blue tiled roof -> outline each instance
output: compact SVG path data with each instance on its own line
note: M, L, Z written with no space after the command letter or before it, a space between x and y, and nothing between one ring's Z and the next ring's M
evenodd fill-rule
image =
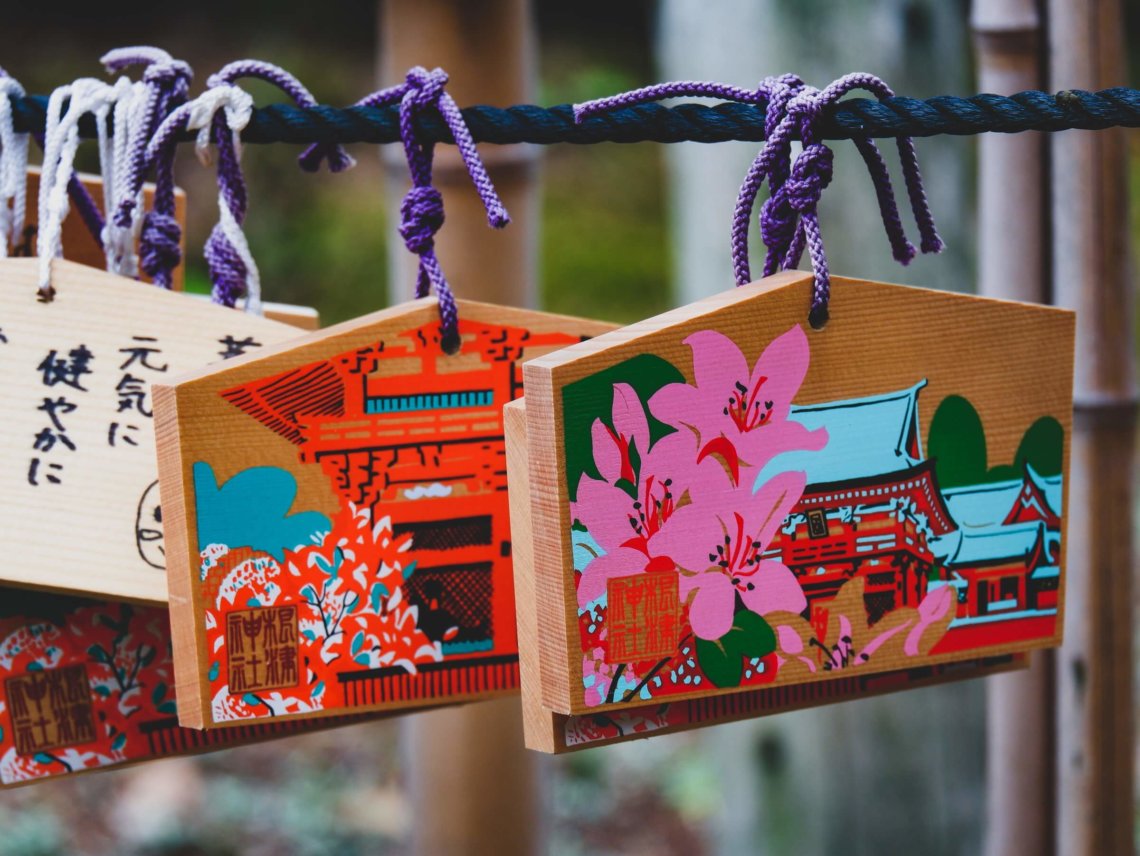
M821 451L800 451L785 453L774 458L759 473L755 484L761 484L776 473L790 470L806 472L808 485L831 483L871 477L906 470L924 461L918 424L917 395L926 384L924 380L909 388L880 395L808 405L793 405L788 418L811 430L827 428L829 440ZM907 451L912 442L918 454L914 456Z
M978 530L961 529L940 537L930 539L929 545L936 558L944 561L947 566L967 566L1001 560L1021 558L1029 554L1034 548L1044 531L1043 523L1036 521L1005 526L993 526Z
M1000 525L1016 502L1023 484L1021 479L972 486L944 489L943 496L952 517L959 526L967 530L983 529Z
M980 485L943 489L943 496L951 515L957 524L967 530L975 530L1000 525L1017 503L1024 482L1023 478ZM1026 464L1027 476L1043 493L1051 511L1060 516L1062 508L1062 475L1046 477L1040 475Z

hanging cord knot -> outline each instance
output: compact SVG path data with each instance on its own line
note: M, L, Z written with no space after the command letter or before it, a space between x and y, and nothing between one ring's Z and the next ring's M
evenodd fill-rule
M156 208L146 213L143 219L140 244L140 268L157 284L164 288L171 288L171 273L182 261L181 243L182 230L176 217L172 214L161 212Z
M485 208L489 225L496 229L506 227L510 219L479 156L472 136L455 101L445 89L449 76L440 68L429 70L416 66L407 72L404 83L372 93L356 103L356 107L379 107L398 103L400 135L413 185L402 200L399 232L408 250L419 257L416 290L416 298L426 297L434 290L439 303L441 348L448 354L456 353L461 344L458 328L458 307L435 252L434 237L444 222L443 196L432 185L434 144L421 142L416 132L416 117L423 112L435 109L447 124L464 164Z
M74 182L73 167L80 140L79 122L84 115L91 114L95 121L101 175L111 174L115 142L108 121L112 111L124 96L125 86L111 86L94 78L83 78L55 89L49 98L45 123L44 152L38 199L38 295L42 303L54 300L55 291L51 283L51 261L62 256L62 224L69 210L69 185Z
M731 249L735 279L739 286L751 281L748 247L748 224L761 186L767 180L770 194L761 209L760 232L767 248L764 276L798 265L805 247L811 257L815 282L809 319L817 329L827 322L830 278L816 211L824 189L829 185L833 174L832 152L820 142L817 130L824 112L851 90L869 89L880 101L893 97L891 89L873 74L853 73L838 79L821 91L805 85L799 77L789 74L765 78L755 90L713 82L683 81L663 83L573 106L577 123L595 114L667 98L686 96L709 97L759 106L765 109L764 145L747 172L738 195L731 228ZM881 215L894 258L905 265L916 252L906 239L886 166L875 143L867 136L852 137L871 174ZM925 195L912 139L899 136L897 146L911 208L918 226L922 253L935 253L943 249ZM791 144L797 136L804 148L793 161Z
M250 122L253 110L253 98L234 82L239 78L254 77L276 85L303 107L315 106L316 102L309 90L287 71L269 63L255 60L243 60L228 64L207 80L208 90L171 112L155 132L147 147L147 163L163 158L172 158L179 134L184 130L197 130L196 151L200 161L207 166L214 160L210 148L211 142L216 152L219 220L208 237L204 250L212 281L214 302L231 307L244 297L246 312L261 313L260 276L242 228L248 208L248 193L240 164L242 132ZM323 149L316 163L327 157L334 172L351 166L352 161L338 144ZM151 233L157 238L170 236L169 220L155 219ZM156 260L173 251L168 242L152 254Z
M791 174L782 189L788 205L795 211L800 214L815 210L821 198L823 190L830 184L833 176L833 153L826 145L816 143L806 147L793 164Z
M411 102L415 107L422 109L436 105L444 91L445 87L449 80L448 74L441 68L436 68L430 71L423 67L417 66L408 70L405 78L408 89L404 96L404 100Z
M11 248L17 247L22 243L26 214L26 177L29 141L29 135L16 133L14 127L12 101L25 96L24 88L0 68L0 258L7 257Z
M272 84L292 98L297 107L308 109L318 106L318 102L307 87L291 73L271 63L257 60L242 60L229 63L207 81L209 87L233 82L241 78L256 78ZM305 172L317 172L323 161L327 161L330 171L336 174L354 166L355 162L341 145L333 142L323 142L308 146L298 158L298 164Z
M253 107L252 97L234 84L221 80L216 75L210 78L210 88L192 100L181 105L168 115L155 132L147 146L146 163L164 162L172 158L179 134L184 130L198 132L195 145L197 157L206 166L213 161L209 147L212 141L216 147L219 220L210 233L204 251L212 282L214 302L232 307L244 296L247 311L259 313L261 309L259 275L241 227L247 208L247 194L240 166L240 134L249 122ZM151 222L148 233L161 241L149 258L156 263L173 252L169 242L161 240L173 234L168 221L158 217Z
M161 49L147 46L136 46L111 50L100 59L109 73L118 73L134 66L145 66L140 82L134 85L134 98L116 111L116 122L129 121L129 134L114 165L114 195L117 202L103 234L109 269L128 276L137 276L139 267L160 287L171 289L174 269L181 263L181 231L175 218L175 189L173 171L173 150L156 162L153 210L140 220L137 215L143 204L143 185L147 171L147 144L167 115L186 101L193 74L190 66ZM164 224L158 230L154 226L155 222ZM136 241L139 248L137 257L135 251Z
M442 196L433 186L418 186L410 189L403 198L400 209L401 221L399 232L408 250L418 256L434 249L434 236L442 226L445 218Z

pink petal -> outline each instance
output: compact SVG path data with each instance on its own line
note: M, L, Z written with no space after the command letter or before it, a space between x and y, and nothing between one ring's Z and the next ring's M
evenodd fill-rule
M608 579L637 575L644 572L646 557L638 551L627 548L618 548L594 559L587 564L579 579L577 593L579 606L583 607L606 594Z
M806 606L806 599L799 583L793 572L779 561L765 560L760 563L758 572L747 581L754 583L755 589L741 591L741 597L746 607L760 615L778 611L784 611L796 614L802 613Z
M806 483L806 476L804 472L791 471L778 474L769 479L758 489L749 502L745 511L746 519L750 525L750 533L766 547L802 496Z
M681 567L689 571L698 572L708 569L712 563L709 557L710 550L715 550L716 546L723 543L724 531L717 517L704 506L697 503L690 503L674 511L670 518L651 540L651 551L654 555L669 556Z
M594 463L603 479L610 483L616 482L620 475L621 461L621 455L616 442L605 425L600 419L596 419L591 426L592 448Z
M860 664L868 659L884 644L890 639L910 626L914 623L914 619L908 619L898 625L881 633L870 641L859 654L859 658Z
M659 481L670 478L683 481L688 471L696 465L697 447L696 439L691 430L687 428L682 428L657 440L648 453L642 455L643 463L643 482L646 475L652 475Z
M700 394L696 389L686 383L671 383L665 385L652 395L648 402L649 410L655 418L669 425L680 428L687 425L691 425L699 430L705 415L700 405Z
M761 355L750 377L750 384L754 385L762 375L768 379L760 390L765 398L774 402L773 419L783 420L787 414L793 399L802 384L807 372L810 354L807 338L800 325L796 325L771 342Z
M632 509L632 500L626 492L608 483L583 475L579 482L576 501L571 504L571 515L583 524L598 544L608 552L624 543L636 534L629 523L629 515Z
M799 654L803 651L804 647L803 641L795 629L787 625L777 625L775 628L779 649L788 654L794 655Z
M695 588L696 592L689 609L689 621L695 635L700 638L708 640L719 639L731 630L735 606L735 589L726 576L718 571L713 571L688 578L688 585L682 585L682 590ZM686 582L686 577L682 575L682 582Z
M950 586L943 586L929 593L918 606L919 618L917 625L913 628L906 638L903 649L905 654L909 656L918 656L920 652L919 647L924 632L932 625L942 620L954 601L954 593Z
M613 388L613 400L612 419L615 430L629 441L635 441L638 454L643 456L649 449L649 432L648 423L644 407L634 389L628 384L615 384Z
M693 374L696 387L712 408L712 412L720 413L732 391L735 382L744 383L749 376L748 364L740 348L728 337L716 331L704 330L690 335L683 342L693 350Z

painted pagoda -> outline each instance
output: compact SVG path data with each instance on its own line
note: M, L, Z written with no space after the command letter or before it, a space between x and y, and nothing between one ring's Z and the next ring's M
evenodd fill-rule
M944 490L938 484L935 461L924 456L918 412L918 396L927 383L923 381L911 387L875 396L792 407L789 418L811 429L827 428L829 441L822 451L786 453L768 464L774 470L803 470L808 486L766 554L781 561L797 574L808 602L808 618L821 634L827 629L828 606L845 582L857 576L864 581L864 601L870 625L898 607L914 607L934 588L950 584L957 590L956 616L939 650L951 650L1039 635L1042 621L1055 622L1060 570L1061 476L1042 477L1026 463L1023 479ZM766 469L757 478L758 485L769 477ZM990 625L979 633L974 625Z

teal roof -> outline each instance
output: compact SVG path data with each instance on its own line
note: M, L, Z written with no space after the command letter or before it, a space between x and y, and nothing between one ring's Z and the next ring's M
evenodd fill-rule
M1044 531L1044 525L1038 521L1028 523L989 527L979 531L963 529L930 540L929 545L935 556L949 566L967 566L1027 556L1033 550Z
M1024 483L1024 478L993 483L944 489L943 497L954 521L965 530L976 530L1001 525L1017 502ZM1026 477L1036 484L1043 494L1053 513L1060 516L1062 507L1062 475L1046 477L1040 475L1026 463Z
M1027 475L1043 493L1052 511L1058 516L1062 515L1063 505L1062 474L1052 476L1043 476L1037 473L1032 466L1027 463L1025 465Z
M959 526L967 530L999 526L1009 513L1017 500L1023 484L1021 479L987 484L946 489L941 492L952 517Z
M829 440L823 450L788 452L777 456L762 469L756 480L757 486L781 471L802 471L806 473L808 486L861 479L910 469L924 460L918 420L917 401L918 393L927 384L925 380L907 389L879 395L807 405L792 405L788 419L803 425L810 430L826 428Z

